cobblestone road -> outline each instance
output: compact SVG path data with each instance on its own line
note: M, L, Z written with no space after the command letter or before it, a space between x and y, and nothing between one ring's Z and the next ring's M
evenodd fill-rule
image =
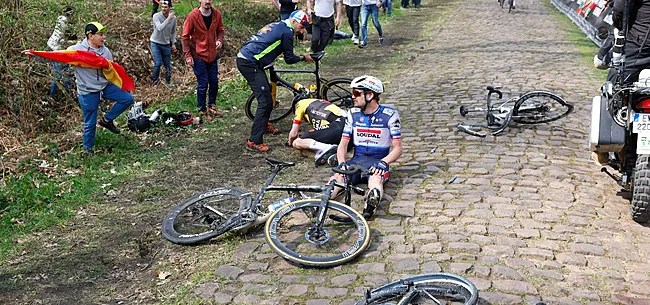
M372 222L374 242L361 261L331 270L304 270L302 274L270 253L261 236L250 238L235 251L242 263L217 267L216 274L234 283L230 289L213 282L199 285L194 292L217 303L242 304L352 304L364 290L410 274L444 271L463 275L471 279L480 290L481 298L488 304L534 304L541 299L549 304L650 304L650 229L630 221L627 201L617 194L619 187L588 160L587 144L590 102L601 83L567 37L566 30L552 13L553 8L541 1L519 0L514 14L508 14L498 8L496 1L470 0L455 4L442 25L429 24L420 42L412 46L408 71L392 79L385 103L396 106L401 113L405 151L389 191L394 200ZM506 96L533 89L554 91L576 105L576 112L561 121L541 126L513 126L496 139L481 139L458 133L453 126L464 119L458 113L459 104L483 105L486 85L504 84ZM418 14L436 14L432 9L423 7Z

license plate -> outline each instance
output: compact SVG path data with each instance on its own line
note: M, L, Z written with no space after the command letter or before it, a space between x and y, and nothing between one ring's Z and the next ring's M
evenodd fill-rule
M646 133L650 134L650 114L640 113L635 113L634 115L633 126L633 133Z
M640 133L641 134L638 134L636 154L650 154L650 133Z

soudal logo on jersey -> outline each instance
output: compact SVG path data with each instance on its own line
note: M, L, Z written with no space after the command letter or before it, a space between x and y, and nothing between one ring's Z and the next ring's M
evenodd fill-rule
M381 136L381 130L379 129L364 129L360 128L356 130L356 136L360 137L371 138L375 138L379 139Z

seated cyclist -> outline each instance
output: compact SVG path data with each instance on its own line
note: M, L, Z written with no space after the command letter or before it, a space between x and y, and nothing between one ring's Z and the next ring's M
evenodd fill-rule
M363 216L367 219L372 216L383 195L383 184L389 179L389 164L393 163L401 156L403 151L401 141L400 120L398 112L394 109L386 106L379 105L380 95L384 90L382 82L373 76L364 75L353 80L351 84L353 91L354 107L348 111L344 129L337 153L338 167L344 169L348 165L356 164L370 171L374 174L366 178L359 175L350 177L352 185L367 181L369 191L366 196ZM346 162L346 153L351 138L353 142L354 152L352 159ZM344 176L336 173L332 178L344 184ZM337 189L333 195L334 198L341 189Z
M314 151L316 160L316 166L324 165L328 163L333 166L337 164L336 159L337 144L339 143L345 123L345 113L338 107L325 100L315 99L303 99L296 104L295 116L288 140L288 144L295 149L303 151ZM311 128L298 138L300 124L303 118L311 125Z

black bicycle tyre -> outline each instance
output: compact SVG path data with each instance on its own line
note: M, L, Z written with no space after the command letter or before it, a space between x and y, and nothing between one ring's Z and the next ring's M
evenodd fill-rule
M526 93L518 99L513 108L513 115L512 120L517 123L524 124L534 124L545 123L553 121L558 120L568 115L573 112L574 108L572 104L567 102L562 98L554 93L543 91L531 91ZM519 113L520 108L527 100L536 97L545 97L555 101L562 106L566 107L566 111L557 116L548 118L527 120L521 117Z
M265 225L265 238L267 243L272 250L281 257L294 264L304 267L309 267L326 268L338 266L354 260L366 250L370 243L370 232L368 224L362 215L354 209L346 205L330 200L328 204L328 209L337 211L342 213L353 219L359 234L357 240L353 247L339 254L328 257L311 257L300 254L290 249L279 240L277 230L282 218L296 210L306 208L319 208L321 203L319 199L302 199L286 205L274 211L269 217Z
M321 87L321 91L319 95L324 99L329 101L333 104L344 110L346 110L353 107L353 101L351 85L352 79L346 78L335 78L324 83ZM346 92L346 94L342 94L338 91L335 91L331 88L336 88L337 90L341 90Z
M276 98L278 101L273 109L269 118L269 122L276 122L286 117L294 111L295 105L294 100L298 94L294 89L288 87L281 83L277 83L276 92ZM254 120L256 110L258 104L255 95L251 94L247 100L244 109L246 115L250 120Z
M198 194L190 198L172 209L163 220L161 232L166 239L173 243L185 245L194 244L216 237L225 233L230 229L221 225L209 228L202 232L195 234L185 234L178 231L175 227L176 220L182 212L195 204L204 200L223 195L231 197L234 203L238 206L233 206L227 215L225 214L221 216L221 224L225 223L231 216L236 216L241 205L241 201L246 191L234 188L216 188Z
M407 290L404 282L410 282L415 286L424 290L432 290L436 287L444 287L447 285L452 285L462 287L468 296L463 305L474 305L478 304L479 296L478 290L472 282L458 275L447 273L433 273L431 274L423 274L392 282L374 289L361 299L354 305L359 305L363 304L370 305L404 305L409 304L413 299L405 296ZM388 301L397 301L397 303L388 303Z

